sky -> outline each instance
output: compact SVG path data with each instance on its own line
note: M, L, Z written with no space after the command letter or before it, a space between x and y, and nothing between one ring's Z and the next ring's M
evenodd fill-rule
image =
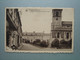
M52 9L55 9L53 8L19 8L20 15L22 24L22 31L25 32L35 32L33 31L38 32L50 33L51 32L51 28L52 16ZM71 8L63 8L62 15L62 21L73 21L74 14L73 13L73 9Z

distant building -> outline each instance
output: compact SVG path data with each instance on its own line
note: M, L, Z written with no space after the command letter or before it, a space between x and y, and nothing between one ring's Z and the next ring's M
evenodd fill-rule
M30 40L32 42L36 40L37 39L41 40L42 41L43 40L48 41L46 40L50 40L51 36L51 34L47 33L43 33L31 32L25 32L27 33L23 33L23 39Z
M72 21L62 21L62 11L64 10L60 9L53 9L52 12L52 21L51 26L52 38L56 38L60 40L65 39L63 40L70 41L68 40L72 39Z
M10 9L6 9L6 46L11 47L14 45L17 47L20 45L22 37L22 26L19 13L18 9L14 9L8 8Z

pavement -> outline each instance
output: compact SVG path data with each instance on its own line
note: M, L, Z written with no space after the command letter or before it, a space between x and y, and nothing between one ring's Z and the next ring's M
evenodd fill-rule
M64 50L69 51L72 49L59 49L47 47L48 48L36 46L31 44L22 43L22 47L18 49L20 50L33 51L62 51L60 50L66 51Z
M10 47L6 46L6 50L12 50Z
M22 43L22 47L18 49L21 50L38 50L42 48L40 48L30 44Z
M71 51L71 49L59 49L47 47L48 48L37 46L30 44L23 43L20 45L21 46L17 48L19 49L15 50L10 49L12 48L6 47L6 50L11 51Z

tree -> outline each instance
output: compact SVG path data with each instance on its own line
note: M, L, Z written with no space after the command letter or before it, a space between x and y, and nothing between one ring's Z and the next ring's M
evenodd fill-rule
M51 47L54 47L59 48L59 40L58 39L54 39L51 44Z
M43 40L40 45L42 47L48 47L49 44L50 43Z

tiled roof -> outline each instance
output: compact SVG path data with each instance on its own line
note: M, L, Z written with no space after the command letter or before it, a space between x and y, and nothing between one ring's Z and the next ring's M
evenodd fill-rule
M72 25L72 21L62 21L62 25Z
M64 31L62 30L67 31L65 30L69 31L72 31L72 28L62 27L58 27L54 29L54 30L58 31L56 30L61 30Z

